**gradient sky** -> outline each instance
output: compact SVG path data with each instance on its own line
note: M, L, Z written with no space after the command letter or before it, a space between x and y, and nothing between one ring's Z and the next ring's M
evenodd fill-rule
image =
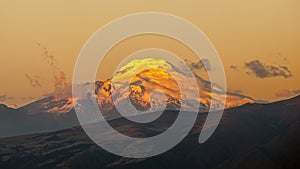
M205 1L193 0L167 0L163 1L159 0L146 1L136 0L106 0L91 0L87 1L81 0L0 0L0 54L1 60L0 65L1 69L0 73L1 81L0 95L6 95L6 100L2 99L4 103L21 105L36 99L47 93L51 93L54 89L54 75L58 76L60 71L65 72L67 80L71 82L74 65L80 50L89 37L103 25L122 16L138 12L165 12L185 18L199 27L210 39L215 46L223 62L227 77L228 89L238 91L255 99L260 99L272 101L291 96L295 92L300 89L300 68L299 64L300 50L300 0L252 0L247 2L238 0L219 1L215 0ZM179 56L195 61L192 52L176 41L165 37L145 35L128 39L119 44L108 54L113 60L107 61L111 64L103 64L99 71L99 79L109 78L120 60L136 50L152 47L160 47L171 51ZM245 63L253 60L259 60L267 64L286 66L293 73L291 78L275 77L262 79L246 74ZM25 74L31 78L39 81L40 85L32 86ZM52 54L56 60L51 67L49 58ZM48 51L48 55L43 54L45 46ZM230 69L232 65L237 66L238 70Z

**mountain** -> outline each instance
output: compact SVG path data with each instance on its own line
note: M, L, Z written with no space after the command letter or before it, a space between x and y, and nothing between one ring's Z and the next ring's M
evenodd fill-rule
M53 131L71 127L79 125L76 114L73 107L75 102L69 98L62 98L48 97L43 99L39 100L17 109L7 108L0 108L0 137L4 137L40 132Z
M179 68L164 60L149 58L145 59L133 60L124 65L118 70L113 78L103 81L97 81L94 83L87 83L77 86L82 90L88 90L91 95L86 95L75 98L71 96L48 97L41 99L19 108L15 109L11 109L4 105L0 106L0 137L11 136L32 133L59 130L64 128L68 128L79 125L74 108L75 104L84 111L88 110L83 103L88 103L91 98L95 98L101 111L107 119L113 119L120 116L116 108L132 113L132 115L140 115L128 108L128 101L131 101L137 110L144 111L149 109L152 112L163 110L165 104L167 110L179 110L181 106L188 110L193 108L194 104L187 104L186 100L192 100L200 103L200 111L205 112L210 107L217 109L220 105L220 102L226 97L226 108L238 106L248 103L252 103L255 101L249 97L229 92L225 93L223 89L214 84L212 85L214 89L218 91L215 95L211 94L211 83L201 78L199 74L195 70L194 72L199 89L200 98L192 98L192 93L198 90L189 85L189 81L193 78L187 76L181 72ZM181 98L181 92L176 80L182 81L187 85L181 86L186 89L184 94L184 98ZM166 94L164 98L160 92L152 92L154 88ZM152 93L155 97L150 97ZM92 86L94 90L90 90ZM69 92L62 92L63 93L71 93Z
M149 158L137 159L124 158L111 154L94 144L86 135L80 127L76 127L69 129L54 132L13 137L0 139L0 169L21 168L42 169L79 169L83 168L130 169L140 168L147 169L180 169L184 168L195 169L201 168L206 169L252 169L256 168L273 169L295 169L300 167L300 148L298 145L300 141L300 137L298 133L300 132L300 96L288 100L267 104L246 104L242 106L228 109L224 113L222 119L217 129L210 139L202 144L198 144L198 138L207 114L203 113L198 114L196 122L192 130L182 142L167 152L157 156ZM162 132L171 125L177 116L176 111L167 110L160 118L151 123L144 124L138 123L128 123L127 119L121 118L111 120L110 123L115 129L129 136L142 137L152 136Z
M4 104L0 104L0 112L5 111L9 111L14 109L10 107L8 107L8 106Z
M119 106L123 109L122 102L127 99L130 99L134 106L138 109L143 110L147 110L151 107L153 111L163 110L163 105L167 105L167 109L172 110L179 110L182 105L188 111L192 105L187 104L186 100L192 99L196 102L200 102L202 109L201 111L206 111L210 107L217 109L220 107L222 101L226 98L225 108L228 108L242 105L248 103L254 103L253 98L230 92L226 92L216 84L212 84L200 77L199 73L193 69L191 69L195 77L198 87L189 85L193 78L188 76L181 71L185 68L180 68L162 59L147 58L145 59L135 59L122 66L115 74L114 78L103 81L97 81L96 84L95 94L101 109L108 111L114 108L112 105ZM162 92L166 95L166 99L159 93L151 93L154 89ZM198 90L200 98L193 98L193 93ZM180 87L186 92L181 99ZM179 87L177 81L181 81L185 85ZM212 87L218 92L214 94L210 91ZM113 104L113 98L115 98L115 102ZM151 98L151 94L155 97Z
M26 114L31 115L35 115L43 113L46 114L51 114L54 116L58 116L69 113L74 107L76 103L76 99L74 99L70 97L63 98L59 98L51 96L52 97L49 97L36 101L25 106L20 108L20 110L26 112Z

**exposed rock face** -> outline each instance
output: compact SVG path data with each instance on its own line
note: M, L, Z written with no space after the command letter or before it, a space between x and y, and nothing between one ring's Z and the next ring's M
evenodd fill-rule
M105 110L111 109L113 105L112 101L115 97L115 104L119 104L124 100L129 98L134 106L139 110L148 110L152 106L153 111L162 109L163 105L167 105L167 109L174 109L178 110L182 105L188 110L191 105L185 104L185 101L190 99L201 104L202 108L207 108L211 106L216 109L220 106L220 102L226 97L226 101L225 108L228 108L242 105L248 103L254 103L254 100L249 97L232 93L225 93L223 89L214 84L212 86L218 92L213 94L211 90L211 83L203 79L194 72L196 81L197 81L199 94L200 98L191 98L193 92L198 90L188 85L193 77L188 77L172 64L164 60L159 60L151 58L146 59L133 60L120 68L113 78L105 81L100 81L96 82L96 88L95 93L98 100L99 106ZM181 94L180 89L176 80L182 81L185 85L180 87L185 89L189 92ZM163 92L166 97L161 96ZM158 90L162 92L154 92Z

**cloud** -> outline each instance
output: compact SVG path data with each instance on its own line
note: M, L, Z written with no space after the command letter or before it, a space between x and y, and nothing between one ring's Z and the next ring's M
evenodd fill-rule
M232 65L231 64L230 69L238 71L238 67L236 65Z
M281 89L275 92L275 96L279 98L284 98L291 97L297 95L299 95L300 94L300 90L293 90L285 89Z
M300 94L300 90L293 90L292 92L295 94L299 95Z
M211 70L211 66L209 60L207 59L203 59L201 60L197 61L199 62L194 63L193 62L191 66L196 69L203 70L207 69L205 70L210 71Z
M6 95L0 95L0 101L5 101L6 99Z
M247 62L245 63L245 67L249 69L251 71L247 72L248 75L252 75L258 78L264 78L279 77L288 78L292 77L291 71L287 68L289 67L278 65L272 65L264 63L258 60L252 60L254 61Z
M72 86L68 85L66 76L64 72L60 72L58 76L55 76L55 87L54 96L64 97L69 96L67 97L71 96L71 87Z
M52 72L53 77L54 78L50 81L53 82L53 87L54 91L48 92L50 90L43 90L43 87L48 85L45 84L49 84L49 78L45 79L40 76L37 75L33 76L26 73L25 76L28 80L31 86L34 87L38 87L44 92L43 96L51 96L60 97L71 96L71 87L72 86L67 83L67 78L65 74L60 68L57 63L56 60L55 56L51 54L45 46L38 42L37 43L37 44L41 50L41 58L48 64L50 71L47 72ZM30 97L28 98L23 98L26 100L30 100L35 99Z
M193 62L189 60L185 60L186 64L192 69L197 70L210 71L211 69L211 65L208 59L202 59L197 62Z
M70 86L67 82L67 78L65 74L62 70L61 71L58 65L57 67L57 63L55 58L54 55L51 54L46 47L42 47L42 46L39 42L38 45L41 48L42 52L42 57L43 55L52 70L54 78L54 92L45 94L45 95L49 95L57 97L66 97L66 96L70 97L71 95L71 84Z
M2 102L8 100L14 99L14 97L8 96L5 94L0 94L0 101Z
M25 77L29 80L30 85L33 87L42 87L42 86L38 79L38 76L34 78L35 77L32 77L25 73Z
M41 48L42 52L42 55L46 61L49 65L51 67L55 69L56 69L56 61L54 57L54 55L50 54L50 53L47 48L42 46L41 43L37 43L37 45Z
M232 90L232 92L239 94L243 94L243 91L241 90Z

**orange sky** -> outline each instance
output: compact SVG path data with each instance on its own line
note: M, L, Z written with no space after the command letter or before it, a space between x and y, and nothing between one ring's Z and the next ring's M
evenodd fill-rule
M105 24L122 16L138 12L165 12L185 18L196 25L208 36L215 46L223 62L227 77L228 88L232 90L240 90L245 94L256 99L273 100L280 99L274 94L279 90L285 89L292 90L300 90L300 69L299 65L300 49L300 0L253 0L248 2L237 0L218 1L180 0L154 0L150 1L130 0L115 1L93 0L86 1L80 0L73 1L69 0L1 0L0 11L0 54L1 60L0 65L1 69L0 73L1 81L0 96L6 94L8 99L4 103L22 105L54 90L54 81L53 72L57 77L60 71L65 72L67 79L70 83L75 62L81 48L88 38L98 29ZM110 66L103 64L99 71L99 78L108 78L113 71L113 67L117 65L119 60L138 49L156 47L167 49L184 58L193 59L193 54L180 43L164 37L146 35L141 37L133 37L116 46L108 55L117 58L110 62ZM293 77L286 79L280 77L260 79L246 74L244 68L244 63L256 59L270 64L287 66L291 70ZM32 87L26 77L25 73L31 77L39 79L41 86ZM52 54L55 59L55 66L50 67L49 58ZM48 55L42 55L44 46L49 51ZM239 71L230 69L231 64L239 67ZM37 43L41 44L40 48Z

